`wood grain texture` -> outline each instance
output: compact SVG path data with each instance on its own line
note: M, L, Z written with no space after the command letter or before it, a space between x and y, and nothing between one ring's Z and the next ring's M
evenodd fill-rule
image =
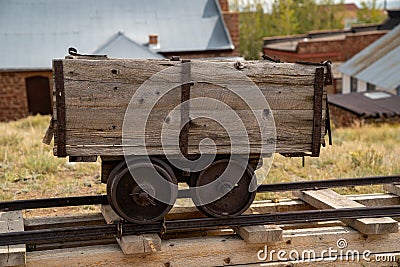
M294 194L304 201L317 208L324 209L353 208L364 207L364 205L351 200L345 196L343 196L329 189L322 189L320 190L310 190L294 192L296 193ZM381 218L373 218L351 219L342 219L343 222L356 229L362 233L367 234L382 234L393 233L398 231L398 222L392 218L386 217Z
M0 246L0 266L14 266L21 265L25 264L26 248L24 244L20 244L18 245L4 246ZM9 212L0 212L0 233L5 233L23 231L24 229L22 211L11 211Z
M400 196L400 185L390 184L385 184L384 186L383 184L383 189L395 195Z
M122 254L120 247L116 243L107 245L84 246L32 252L27 253L27 266L151 266L218 266L233 265L241 266L251 264L258 267L261 262L267 266L340 266L344 263L348 266L360 266L360 262L332 262L327 259L327 263L322 260L313 265L309 263L300 263L294 265L290 262L277 260L275 252L273 261L258 261L257 252L264 248L264 244L248 244L239 237L224 233L218 233L209 235L207 230L207 236L198 235L194 236L169 236L162 241L161 246L162 251L149 255L131 256ZM389 253L397 255L393 252L398 251L399 233L391 233L383 235L371 235L367 236L349 227L345 227L338 222L330 222L322 224L315 224L309 223L290 225L277 225L283 229L282 241L268 244L268 251L278 251L282 249L289 252L294 249L300 251L313 249L319 254L330 247L337 249L336 243L338 239L343 238L347 240L348 244L347 250L357 250L361 252L368 250L378 253ZM251 205L252 212L261 212L289 211L310 209L310 205L300 200L282 199L276 202L268 201L256 201ZM391 205L400 201L398 196L387 194L375 194L371 195L359 195L347 196L351 199L362 203L374 205ZM62 216L45 219L31 218L25 220L27 225L37 225L41 223L66 225L74 220L73 216ZM102 215L99 213L91 215L77 216L76 221L82 221L84 225L91 219L97 222ZM371 255L372 262L362 262L362 266L388 266L392 263L386 262L382 265L377 264L374 260L374 255ZM195 208L185 207L174 207L177 213L193 212Z
M120 246L122 251L125 255L138 254L157 253L155 252L161 251L161 239L158 234L144 234L142 235L134 235L122 236L121 238L117 238L117 241Z
M282 234L283 230L278 226L274 225L255 225L257 226L253 226L235 227L234 229L237 234L242 237L244 241L248 243L261 244L270 243L275 242L282 241Z
M27 266L65 266L66 262L70 266L158 266L162 267L169 266L217 266L255 264L265 263L282 264L287 264L287 261L277 260L277 253L273 253L271 259L261 260L257 259L257 252L266 248L264 244L248 244L238 236L208 236L206 237L189 238L162 240L161 252L138 257L124 255L116 244L110 245L64 249L49 251L41 251L29 253L27 257ZM398 252L399 233L394 233L382 236L366 236L348 227L335 226L306 229L283 230L283 241L274 243L268 244L268 251L276 251L283 250L288 253L292 250L301 251L313 250L316 255L322 255L328 248L337 249L336 243L339 238L347 239L348 245L347 250L356 250L362 253L367 250L379 253ZM315 265L307 263L295 266L321 266L322 259ZM342 266L343 262L339 261L330 266ZM360 261L356 264L350 266L360 266ZM380 266L375 263L369 266ZM305 259L310 254L305 254ZM384 245L381 244L384 238Z
M98 60L71 59L62 61L65 93L66 154L74 156L91 156L98 155L113 156L122 155L122 131L124 119L128 106L138 121L148 119L145 134L139 129L130 129L124 132L131 138L129 145L133 147L143 145L142 139L146 138L147 153L151 155L170 154L177 154L179 148L174 146L179 135L179 130L167 132L165 147L161 146L160 138L163 125L180 121L180 114L170 115L170 111L181 103L181 79L182 63L165 60L126 60L120 59ZM253 103L253 110L274 120L276 129L276 153L290 153L311 152L313 141L312 136L316 66L312 66L288 63L268 63L264 61L244 61L244 68L240 70L235 69L234 62L222 61L192 61L190 78L195 82L190 91L190 98L195 99L207 97L223 102L238 115L248 134L252 153L258 153L262 146L259 126L248 103ZM237 144L239 151L246 151L247 145L242 132L235 128L238 121L225 119L222 126L211 119L198 118L189 125L189 135L188 154L199 154L198 143L205 138L212 138L217 148L217 153L230 154L230 144L226 129L234 129L229 131L233 143ZM200 114L211 117L217 115L222 118L229 112L226 108L205 99L200 108L189 110L189 116ZM138 94L138 89L148 83L153 86L140 91L141 96L129 104L133 95ZM264 106L260 104L260 95L268 102L271 111L266 111ZM214 146L204 148L204 153L214 153ZM323 139L325 128L322 124L320 138ZM254 86L259 88L258 94L251 90ZM151 99L155 99L162 95L155 105ZM163 94L167 87L171 89L167 94ZM323 99L326 99L326 92L324 88ZM325 110L321 116L325 120ZM146 114L151 109L150 117Z

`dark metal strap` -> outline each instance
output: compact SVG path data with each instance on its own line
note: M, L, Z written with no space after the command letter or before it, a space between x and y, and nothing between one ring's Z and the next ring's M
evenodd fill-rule
M324 68L316 68L315 78L314 83L314 99L313 129L312 140L311 157L318 157L320 152L321 140L322 117L322 113L323 109L322 105L323 103L323 97L324 75Z
M182 60L182 64L181 83L182 81L181 90L181 130L179 138L180 149L182 153L185 157L188 157L189 127L189 123L184 123L189 121L189 111L190 107L189 102L190 97L191 77L191 65L190 60Z
M62 60L54 60L53 63L54 75L56 94L56 108L57 114L56 123L57 127L55 140L57 147L57 157L67 157L66 146L66 126L65 103L65 99L64 80L63 65Z

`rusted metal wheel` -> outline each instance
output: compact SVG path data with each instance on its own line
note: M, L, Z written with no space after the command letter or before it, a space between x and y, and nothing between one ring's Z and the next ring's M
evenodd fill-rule
M147 223L161 220L168 212L172 207L176 199L177 195L175 191L165 187L160 190L160 178L174 184L178 184L172 170L167 164L156 160L151 162L140 160L128 162L129 168L124 164L119 164L111 174L107 182L107 193L111 206L118 215L129 222L140 223ZM168 198L168 203L161 202L155 198L158 194L162 194ZM134 178L130 172L129 167L133 172Z
M205 169L192 178L191 185L197 187L203 186L217 180L216 186L211 190L195 190L192 198L198 209L205 214L212 217L233 217L241 214L246 210L247 210L255 198L256 192L249 192L250 184L255 181L253 179L254 172L250 166L246 166L243 174L243 164L239 164L237 161L226 159L222 159L214 162ZM232 182L226 181L218 181L218 179L228 166L228 162L232 162L232 168L228 175L243 175L240 177L235 177L231 180L238 180L238 182L233 184ZM210 198L209 194L226 194L214 201L207 203Z
M177 179L176 178L175 174L172 168L165 162L161 159L153 157L150 159L153 164L155 164L159 165L165 169L173 179ZM108 181L112 180L123 168L126 168L127 164L124 159L116 166L113 169L109 175ZM111 198L111 188L112 182L107 182L106 186L107 194L107 198L109 203L112 208L113 206ZM146 162L145 160L138 157L139 158L134 158L129 161L128 160L128 164L136 164L142 162Z

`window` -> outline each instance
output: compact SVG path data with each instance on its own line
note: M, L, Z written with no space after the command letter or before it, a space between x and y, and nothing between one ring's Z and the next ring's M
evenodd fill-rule
M353 92L357 92L357 79L353 77L351 77L350 84L350 91Z
M376 86L373 84L367 83L367 91L375 91L376 90Z

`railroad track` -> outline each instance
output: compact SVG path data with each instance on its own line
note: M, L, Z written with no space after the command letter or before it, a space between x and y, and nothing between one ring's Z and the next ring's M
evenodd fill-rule
M298 190L307 190L356 186L365 186L383 184L395 184L400 183L400 175L395 175L393 176L365 177L363 178L349 178L324 180L306 181L282 183L268 184L263 184L257 188L257 193L270 192L280 192ZM7 211L31 209L46 208L56 207L90 205L96 205L100 204L104 205L108 204L107 195L100 195L98 196L86 196L76 197L54 198L43 199L23 200L4 202L0 202L0 211ZM178 194L178 198L190 198L190 190L180 190Z
M384 206L372 207L352 208L329 210L319 210L288 212L283 212L267 214L263 214L243 215L232 218L207 218L166 221L142 225L122 222L113 224L106 224L93 226L71 227L57 228L41 230L33 230L0 234L0 246L22 244L30 244L38 242L41 244L79 240L82 239L95 239L102 238L119 237L123 235L133 235L149 233L159 233L163 234L170 231L197 230L213 229L223 227L228 227L283 223L317 222L322 221L342 219L380 217L400 216L400 205L394 206Z
M0 234L0 246L20 244L43 244L88 239L97 239L115 237L126 235L150 233L166 233L175 231L198 230L212 229L224 227L233 227L257 225L324 221L341 219L391 217L400 217L400 204L390 206L364 207L324 210L317 210L282 212L263 214L242 215L234 218L203 218L179 220L170 220L141 225L128 223L123 221L112 224L103 224L88 226L67 227L6 233ZM383 177L374 177L324 180L263 185L258 188L257 192L271 192L301 190L309 190L349 186L361 186L381 184L395 184L400 182L400 176L385 176ZM46 199L22 200L0 203L0 211L6 211L53 207L85 205L108 204L106 196L86 196L84 197L54 198ZM187 197L182 193L180 197Z

